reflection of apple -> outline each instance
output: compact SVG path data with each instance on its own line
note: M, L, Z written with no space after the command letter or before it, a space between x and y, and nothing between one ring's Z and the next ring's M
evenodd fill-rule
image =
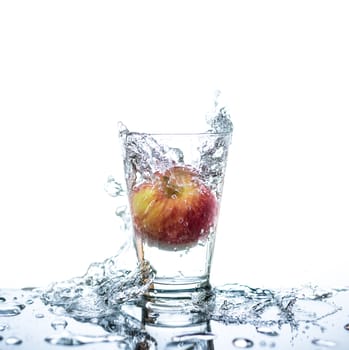
M151 243L164 248L172 246L178 248L188 245L193 245L201 238L205 238L214 222L217 214L218 207L215 195L203 183L198 177L196 172L192 168L181 166L175 166L162 173L157 173L153 182L145 182L135 187L131 195L131 209L136 233Z

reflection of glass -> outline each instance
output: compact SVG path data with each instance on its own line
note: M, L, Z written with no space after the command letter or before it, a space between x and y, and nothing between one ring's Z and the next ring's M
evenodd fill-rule
M169 309L165 310L162 308L159 310L147 307L142 308L142 321L144 329L151 339L156 339L157 349L164 349L168 350L173 349L211 350L214 349L213 341L216 336L211 333L210 324L209 320L202 315L198 314L187 314L185 308L177 309Z
M209 276L215 240L216 228L229 145L231 140L231 132L223 132L188 134L152 134L134 133L126 131L123 135L125 173L134 230L134 241L139 261L149 261L156 272L156 277L148 295L164 297L190 297L193 291L209 288Z

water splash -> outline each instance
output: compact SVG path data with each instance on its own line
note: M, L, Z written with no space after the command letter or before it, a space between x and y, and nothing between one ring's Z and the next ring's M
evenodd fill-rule
M120 231L126 233L127 239L116 255L100 263L92 263L83 277L73 278L67 281L54 283L43 292L42 298L45 303L55 307L55 311L64 313L79 319L87 320L113 314L120 311L120 305L137 300L148 289L154 278L154 272L147 263L130 267L125 265L131 250L134 255L134 250L131 243L131 232L130 215L126 200L126 192L121 184L109 176L105 190L119 201L116 213L121 222ZM309 286L300 289L284 290L280 291L249 287L237 284L227 284L213 289L211 297L198 300L193 296L191 312L197 312L204 313L209 319L224 323L247 324L253 324L258 332L271 336L276 336L277 332L270 329L272 325L291 324L295 329L300 321L313 322L338 311L336 306L326 302L336 291L328 291ZM147 135L135 134L147 141L147 148L131 139L127 141L132 143L134 157L142 157L145 161L149 157L155 157L166 166L175 162L183 162L181 151L161 144ZM221 167L219 160L222 155L220 144L212 144L206 143L202 167L208 165L204 172L213 180L219 172L224 171ZM213 113L209 115L208 120L212 131L232 131L232 126L229 116L225 109L217 102ZM120 139L124 139L131 135L126 126L120 123L119 128ZM153 169L149 168L151 162L138 162L143 168L139 171L152 173ZM20 309L15 307L13 313L19 313Z
M125 191L121 183L116 180L114 176L110 175L107 179L107 181L104 187L105 191L112 197L118 197L123 196L125 195Z
M142 180L150 181L154 173L159 171L163 172L170 167L174 165L184 165L186 161L184 158L182 150L178 148L162 142L158 134L157 136L145 133L134 132L130 132L126 126L121 122L119 122L119 138L121 142L123 152L124 164L128 189L141 179L135 177L142 176ZM223 135L219 138L205 138L205 143L199 151L202 156L200 162L197 166L199 173L210 186L211 188L215 188L216 182L223 174L225 169L224 167L228 149L227 144L230 144L233 125L226 106L221 103L220 95L220 91L216 91L212 110L206 116L207 128L202 134L203 139L206 135L219 133ZM218 189L216 193L221 193Z
M214 104L213 109L206 114L206 121L209 126L208 132L220 133L221 132L226 132L233 133L233 125L230 114L226 105L222 99L222 94L220 90L216 90L214 94Z
M154 278L154 272L147 263L139 264L132 270L124 269L123 264L126 256L129 252L130 248L130 242L126 241L117 254L101 263L92 263L89 267L85 275L61 282L52 283L42 294L42 299L45 303L62 309L68 314L73 317L87 319L109 315L117 310L120 304L136 299L143 294L148 289Z
M88 336L65 331L67 324L64 319L56 319L50 324L57 333L45 339L48 343L67 346L107 342L114 342L127 349L156 349L156 341L143 331L139 321L124 313L122 305L136 303L149 287L153 280L154 272L148 263L131 267L125 264L131 251L134 253L131 243L130 215L126 201L126 192L121 184L114 177L110 176L105 187L106 192L119 201L115 213L120 220L120 231L126 233L126 241L117 254L100 263L92 263L83 276L52 284L42 292L41 299L52 308L53 312L60 315L69 315L80 321L96 323L111 334L96 336ZM328 302L339 290L325 290L311 286L288 290L273 290L257 288L236 284L228 284L213 289L210 297L198 300L194 294L188 313L203 313L207 319L227 324L252 324L258 333L274 338L279 334L274 328L287 324L296 330L300 323L314 324L321 319L337 312L340 308ZM150 176L154 170L146 159L153 157L166 167L174 163L179 164L184 162L182 150L163 145L147 135L133 133L136 137L142 136L148 147L139 145L125 126L119 123L119 135L122 142L129 142L133 152L131 157L142 157L142 162L134 161L143 167L138 171ZM200 171L210 178L212 184L222 171L220 159L224 158L222 139L213 144L205 143L203 152L204 156L200 164ZM220 94L218 92L213 111L207 114L208 132L231 132L233 128L228 111L219 101ZM199 349L202 343L213 339L215 335L210 332L178 335L167 345L167 349ZM20 314L22 309L16 303L9 307L5 297L0 298L0 316L14 316ZM251 348L254 344L252 340L245 338L236 338L231 342L235 348ZM329 348L332 343L315 338L312 344ZM344 328L349 331L349 324ZM154 320L158 315L154 314Z
M326 290L312 286L306 286L298 289L294 288L290 290L273 290L257 288L236 284L227 284L220 287L215 287L207 298L197 298L193 293L193 300L186 302L186 310L193 315L200 313L204 318L226 324L246 324L253 325L258 333L271 337L279 336L278 330L284 324L290 325L291 329L297 330L301 323L316 325L322 319L342 309L331 302L333 296L346 290ZM52 311L61 315L67 314L80 321L89 322L93 320L107 331L127 336L137 334L139 344L143 342L144 334L141 330L140 321L133 318L123 310L122 305L128 305L137 304L138 298L146 291L153 276L148 266L143 270L139 267L134 271L114 270L111 279L109 273L100 274L99 264L94 264L83 278L70 280L68 284L56 284L42 294L44 302L60 308ZM198 341L207 341L215 336L210 333L181 334L173 338L168 348L178 343L190 345ZM51 324L54 329L64 329L66 325L64 319L60 318ZM241 338L234 343L236 347L243 348ZM153 323L159 315L153 314ZM58 335L54 336L52 341L58 341ZM150 273L148 281L143 278ZM245 348L251 343L247 342ZM147 342L153 343L148 338ZM344 328L349 329L348 324Z
M244 285L234 284L226 284L213 290L214 297L212 301L206 304L198 303L197 308L206 308L206 312L210 314L210 319L225 323L242 324L250 324L256 327L257 332L273 336L279 335L269 327L274 326L279 326L283 324L288 324L295 329L300 322L315 322L323 318L333 314L340 310L341 308L327 301L333 296L334 290L329 291L310 286L306 286L296 289L273 290L249 287ZM312 290L312 295L308 292Z

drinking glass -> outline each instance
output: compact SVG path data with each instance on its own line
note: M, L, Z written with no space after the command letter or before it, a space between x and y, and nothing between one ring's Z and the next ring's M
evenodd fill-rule
M125 176L133 228L133 238L138 260L142 262L147 261L156 272L156 277L147 294L148 297L177 298L191 298L193 291L210 290L210 270L214 249L217 225L225 172L232 132L176 133L141 133L125 130L121 135L123 151Z

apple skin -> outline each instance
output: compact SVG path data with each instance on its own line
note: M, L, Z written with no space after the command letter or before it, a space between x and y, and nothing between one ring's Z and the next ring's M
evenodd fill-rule
M156 173L153 182L146 182L139 185L134 188L130 197L131 210L136 234L146 240L151 244L163 249L185 249L186 247L195 245L199 240L207 237L210 228L215 222L217 216L218 208L217 200L215 196L212 192L199 178L196 171L191 168L184 166L175 166L162 173Z

